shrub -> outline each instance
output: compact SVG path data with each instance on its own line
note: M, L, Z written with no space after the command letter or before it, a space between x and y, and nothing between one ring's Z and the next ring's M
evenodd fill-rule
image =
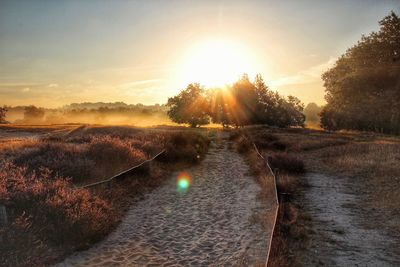
M87 156L92 159L98 164L104 164L111 165L115 164L122 165L129 164L138 163L145 160L146 158L142 151L139 150L132 147L129 141L114 137L106 136L102 136L93 138L89 144L87 152Z
M173 132L169 137L165 146L166 150L165 156L159 159L164 161L171 162L183 161L184 162L198 162L203 159L208 149L209 143L209 139L205 136L201 134L194 132Z
M244 136L242 136L237 139L236 138L236 143L237 151L242 154L245 153L246 153L252 148L252 144L250 140Z
M5 203L11 215L12 229L18 235L28 237L33 235L35 243L40 244L69 246L67 244L79 244L83 246L88 242L102 236L108 229L109 222L112 217L112 211L108 202L90 194L87 190L73 188L68 180L56 175L44 168L37 172L28 172L26 167L19 167L9 162L3 162L0 171L0 202ZM23 248L18 245L21 241L12 236L4 234L3 238L7 241L0 243L0 249L8 253L13 253L17 255L23 255L27 254L17 251ZM22 221L26 227L21 226ZM36 246L31 243L31 248Z
M287 153L274 153L273 156L269 158L269 161L273 169L277 169L284 172L291 173L297 173L297 174L306 172L305 171L305 169L303 161L297 157L289 154Z
M49 142L40 142L34 147L26 149L22 149L19 154L14 158L14 164L27 166L28 171L33 171L43 167L47 168L65 177L72 177L75 183L91 176L91 171L95 166L95 162L91 159L86 157L84 152L85 146L80 146L58 142Z

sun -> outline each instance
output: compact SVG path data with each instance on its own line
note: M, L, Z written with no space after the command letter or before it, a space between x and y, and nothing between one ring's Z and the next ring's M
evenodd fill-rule
M183 61L181 74L183 75L182 79L186 84L189 83L197 82L208 87L217 87L232 83L241 75L245 73L253 76L255 72L255 61L252 56L250 50L240 43L226 40L209 40L207 41L199 42L189 49L189 50Z

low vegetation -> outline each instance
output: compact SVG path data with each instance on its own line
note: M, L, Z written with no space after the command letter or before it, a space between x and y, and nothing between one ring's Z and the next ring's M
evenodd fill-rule
M400 152L400 141L398 137L365 132L343 132L331 133L323 131L304 129L277 129L265 127L258 127L254 129L247 129L246 134L253 137L255 143L260 137L271 142L280 141L287 147L284 151L275 150L266 144L263 145L273 161L274 155L289 155L294 159L303 161L302 167L296 170L305 169L309 171L329 174L333 177L340 175L344 175L352 178L354 182L352 190L359 193L358 203L353 203L360 209L367 211L368 219L363 222L365 226L374 228L378 227L387 230L393 236L399 236L400 230L398 223L400 219L398 211L399 197L399 177L400 169L398 164ZM278 171L278 191L283 192L290 192L283 197L290 202L289 214L293 212L296 216L288 215L287 222L292 222L292 218L297 217L296 222L280 228L284 231L275 235L273 250L271 262L272 266L285 266L284 259L289 259L289 266L296 265L292 260L298 258L301 262L302 247L307 245L307 233L313 231L311 218L305 213L302 207L302 195L307 186L297 173L287 168L285 173ZM283 170L286 164L281 163L279 170ZM267 141L260 141L259 144L268 143ZM253 159L249 162L255 166ZM285 158L282 162L291 161ZM273 255L284 255L278 258ZM293 211L293 204L297 211ZM285 257L284 251L288 251Z
M0 153L4 159L0 169L0 202L7 207L9 222L6 227L0 228L1 249L0 265L7 266L46 265L53 263L75 250L86 248L106 235L117 223L130 203L162 182L172 170L201 160L207 151L209 142L206 135L197 131L164 129L142 129L126 127L80 127L72 131L52 134L38 140L30 140L0 143ZM83 189L78 186L110 177L122 170L135 165L151 157L166 148L165 155L154 162L147 171L136 176L113 183L112 187L107 186L95 188Z
M149 126L167 124L172 124L167 115L167 109L165 105L142 105L144 104L129 105L122 102L108 103L99 102L95 103L86 102L84 103L74 103L58 108L47 108L37 107L32 105L28 106L11 106L0 108L0 124L8 121L15 124L31 125L34 124L39 125L77 123L83 123L94 124L99 123L104 125L111 124L111 125L122 124L141 126Z
M267 128L255 127L233 132L230 138L234 140L237 151L245 155L252 169L253 173L257 176L260 183L265 194L270 195L274 194L274 182L266 182L265 175L270 177L268 181L272 180L270 172L266 167L263 158L262 160L255 150L254 144L258 150L268 161L276 176L276 183L279 205L277 221L273 235L270 257L268 262L268 266L295 266L299 265L300 257L297 252L305 247L307 238L307 230L305 226L309 219L300 209L298 198L299 193L299 188L306 185L299 175L305 173L304 161L290 150L290 145L283 141L276 135L270 132ZM267 220L263 216L263 220Z

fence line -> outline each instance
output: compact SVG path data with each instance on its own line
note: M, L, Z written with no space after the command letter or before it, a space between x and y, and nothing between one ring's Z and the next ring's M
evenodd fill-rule
M114 180L115 179L121 178L123 176L133 171L134 170L139 168L143 166L148 163L152 162L155 159L167 151L164 149L158 153L150 159L146 160L139 164L130 168L115 175L107 179L89 184L83 186L77 187L80 188L88 188L103 184L108 183Z
M272 169L269 163L269 159L268 157L266 158L262 155L257 147L254 142L250 140L245 136L243 135L245 139L253 144L254 149L257 154L263 161L270 172L273 179L273 189L275 193L275 204L276 206L274 216L274 221L271 233L271 237L270 237L265 266L268 266L268 264L272 242L273 237L275 229L277 223L279 208L279 203L278 192L277 188L276 181L277 180L276 175Z

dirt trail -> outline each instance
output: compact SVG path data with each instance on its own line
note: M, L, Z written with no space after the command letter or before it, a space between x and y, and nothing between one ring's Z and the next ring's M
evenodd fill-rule
M367 228L365 222L369 216L365 216L365 211L359 207L360 192L359 187L353 179L346 177L334 177L321 174L311 173L306 178L310 186L305 192L305 210L310 214L313 219L313 230L315 231L311 236L311 241L310 248L305 254L304 266L400 266L400 256L396 255L395 248L399 245L389 236L387 236L379 226L372 228Z
M236 266L249 266L265 262L268 236L270 233L259 224L254 222L254 216L268 208L266 202L257 197L261 189L252 177L248 176L248 167L240 155L228 149L227 141L223 140L221 144L215 147L215 142L204 161L186 171L192 176L192 185L186 193L176 191L176 173L161 187L148 194L145 199L132 206L120 226L102 242L90 249L73 255L56 266Z

